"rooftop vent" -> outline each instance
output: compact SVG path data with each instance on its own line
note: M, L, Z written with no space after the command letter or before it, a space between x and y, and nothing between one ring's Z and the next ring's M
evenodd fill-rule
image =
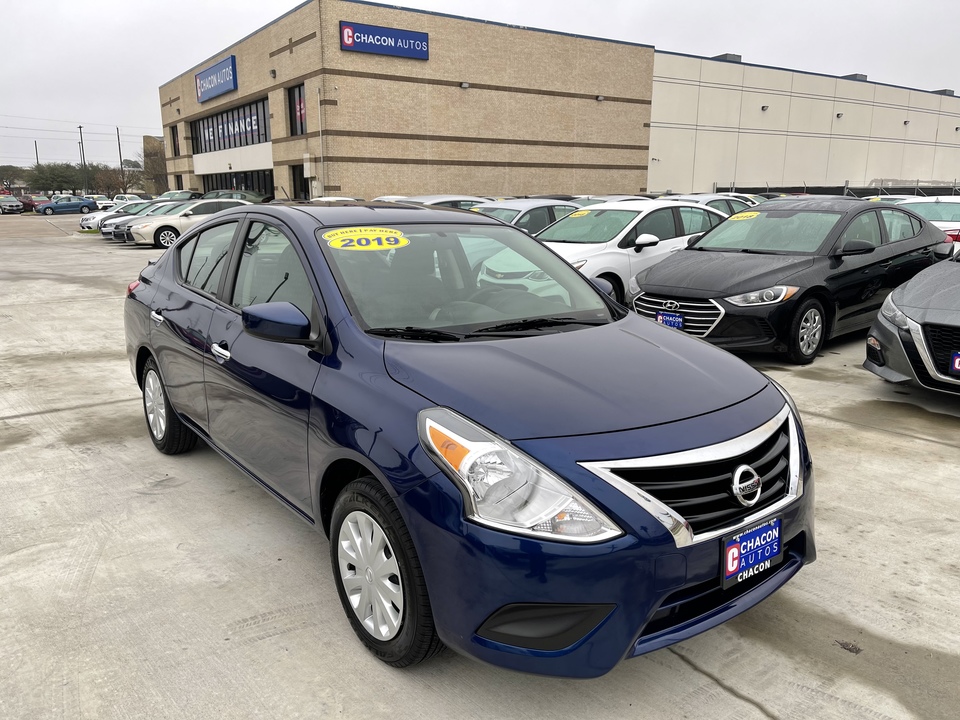
M950 89L941 89L933 91L933 94L936 94L948 96L954 96L954 90Z
M713 59L727 62L740 63L742 60L742 56L738 54L729 53L726 53L711 57Z
M850 74L842 76L841 75L842 79L845 79L857 81L867 81L867 75L859 73L854 73Z

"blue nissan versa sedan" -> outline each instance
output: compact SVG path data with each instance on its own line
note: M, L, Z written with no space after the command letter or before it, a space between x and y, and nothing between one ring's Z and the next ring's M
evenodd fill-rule
M795 406L782 387L726 352L626 311L550 250L517 229L477 213L390 203L350 205L257 205L219 212L190 230L129 285L125 307L126 344L153 443L167 455L188 451L200 437L306 521L328 534L333 575L346 615L363 644L390 666L408 666L434 655L443 644L491 664L547 675L590 677L605 674L621 660L678 642L726 621L772 594L815 557L812 466ZM513 252L554 287L533 295L524 285L479 287L470 258Z

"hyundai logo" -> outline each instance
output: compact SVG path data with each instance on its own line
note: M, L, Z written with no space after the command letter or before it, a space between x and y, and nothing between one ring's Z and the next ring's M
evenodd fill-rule
M674 300L665 300L663 304L664 309L668 310L675 311L680 309L680 303Z
M742 506L749 507L754 506L759 500L762 489L762 481L760 477L753 468L747 465L738 466L733 474L732 489L735 497Z

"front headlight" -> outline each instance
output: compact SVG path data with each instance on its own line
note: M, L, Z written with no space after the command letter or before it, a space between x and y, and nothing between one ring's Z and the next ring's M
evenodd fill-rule
M150 226L150 223L141 223L134 225L128 227L130 228L127 229L133 230L137 230L145 228Z
M561 541L585 543L604 541L623 534L620 528L560 478L507 442L449 409L437 407L421 411L417 419L421 446L458 486L464 496L466 517L483 525L519 534Z
M782 286L778 285L757 291L745 293L723 299L735 305L742 306L755 306L775 304L786 300L792 297L799 291L799 287L791 286Z
M892 299L892 294L888 294L883 303L880 311L884 318L900 329L909 330L909 325L907 316L895 305Z

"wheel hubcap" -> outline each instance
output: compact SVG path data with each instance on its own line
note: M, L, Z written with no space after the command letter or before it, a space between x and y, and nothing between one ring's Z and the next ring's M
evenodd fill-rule
M388 641L399 633L403 612L403 590L398 562L389 541L380 525L369 515L360 511L353 511L346 518L341 526L338 539L338 560L343 587L354 613L371 636L380 641Z
M160 234L160 241L162 245L169 247L175 241L176 237L172 232L167 231Z
M822 334L823 327L821 314L815 309L811 308L804 315L801 321L799 335L799 343L802 354L809 356L814 353L819 345Z
M166 424L166 409L162 386L156 373L152 370L147 373L144 383L144 406L149 428L155 439L162 440L164 436Z

